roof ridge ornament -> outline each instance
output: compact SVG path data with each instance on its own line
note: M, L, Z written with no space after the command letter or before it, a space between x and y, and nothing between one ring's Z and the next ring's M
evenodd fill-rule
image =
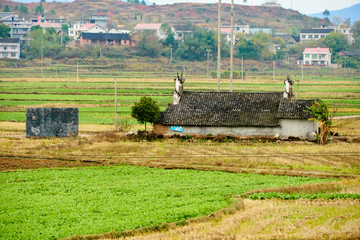
M175 83L175 89L173 95L174 101L173 99L173 104L176 105L180 103L180 99L183 92L183 85L185 81L185 78L183 78L183 71L180 76L178 72L177 73L177 77L174 79Z
M283 98L288 99L290 99L296 95L293 94L292 87L292 86L294 83L293 79L292 81L289 75L287 75L287 79L284 81L285 87L285 91L283 97Z

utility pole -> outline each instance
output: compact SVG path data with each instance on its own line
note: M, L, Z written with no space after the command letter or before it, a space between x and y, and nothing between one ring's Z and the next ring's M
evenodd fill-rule
M206 50L207 54L207 76L210 77L209 72L209 63L210 51L212 51L208 49Z
M219 0L218 7L218 49L217 66L217 92L221 91L220 90L221 72L220 66L221 58L221 0Z
M273 83L275 83L275 59L273 62Z
M44 77L43 74L44 61L43 48L43 41L41 41L41 60L42 58L41 65L41 73L42 77Z
M243 82L244 79L244 60L242 57L241 71L241 76Z
M172 57L173 59L172 53L173 55L173 50L171 46L170 51L171 49L170 54L170 62L172 62Z
M303 82L304 78L304 67L303 62L301 66L302 66L302 79L301 79Z
M117 77L114 77L115 87L115 132L117 129L117 123L118 125L117 116Z
M79 70L78 61L77 63L77 82L78 84L79 76Z
M233 56L234 38L234 0L231 0L231 38L230 55L230 92L232 92L233 73Z

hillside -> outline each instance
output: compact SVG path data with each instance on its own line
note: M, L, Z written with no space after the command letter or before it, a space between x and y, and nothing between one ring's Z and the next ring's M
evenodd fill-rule
M70 19L80 19L93 14L107 14L114 23L125 25L131 29L136 23L145 22L158 22L174 24L184 24L190 22L194 25L205 27L217 27L217 4L185 3L181 3L169 5L146 6L126 3L116 0L105 0L101 1L95 0L77 0L69 3L59 2L47 2L42 4L46 15L49 17L64 17ZM316 26L320 24L318 20L307 16L292 10L280 8L271 8L256 6L236 5L234 13L235 15L235 22L239 24L249 24L253 26L262 27L277 28L283 31L291 32L292 27L298 28ZM223 4L222 9L222 18L223 24L230 24L230 4ZM35 16L34 12L39 3L29 3L24 5L28 8L29 12L25 18ZM15 6L20 6L20 2L14 2L1 0L0 3L2 9L7 3L12 11ZM55 10L56 15L50 15L50 10Z
M338 10L336 10L330 11L330 19L335 16L342 18L344 21L346 18L350 18L352 25L355 21L359 21L360 19L360 3L350 7ZM317 17L322 18L324 17L322 12L320 13L310 14L309 16L313 17Z

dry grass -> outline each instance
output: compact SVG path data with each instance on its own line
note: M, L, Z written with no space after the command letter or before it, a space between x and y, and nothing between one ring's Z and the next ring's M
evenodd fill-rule
M85 137L69 138L42 138L38 139L28 138L0 138L0 149L2 155L29 158L61 159L68 161L80 161L107 162L114 165L119 163L164 168L182 168L236 172L248 172L266 174L276 174L298 176L356 176L360 174L360 143L348 143L344 142L334 143L324 146L306 142L296 142L264 143L256 141L248 141L228 143L219 143L210 141L200 142L182 142L176 139L170 139L152 142L143 141L137 142L126 140L124 134L110 131L99 134L89 134Z
M336 200L332 201L318 200L301 200L293 201L271 200L244 200L245 209L234 214L223 218L201 223L194 223L187 226L172 229L167 232L150 234L142 236L137 236L125 239L147 240L156 239L205 239L209 240L222 239L360 239L360 202L355 200Z

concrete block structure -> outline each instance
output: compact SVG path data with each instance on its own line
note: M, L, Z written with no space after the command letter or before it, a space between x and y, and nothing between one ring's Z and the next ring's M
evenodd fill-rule
M74 136L78 135L78 124L79 120L78 108L28 108L26 114L26 137L67 137Z

